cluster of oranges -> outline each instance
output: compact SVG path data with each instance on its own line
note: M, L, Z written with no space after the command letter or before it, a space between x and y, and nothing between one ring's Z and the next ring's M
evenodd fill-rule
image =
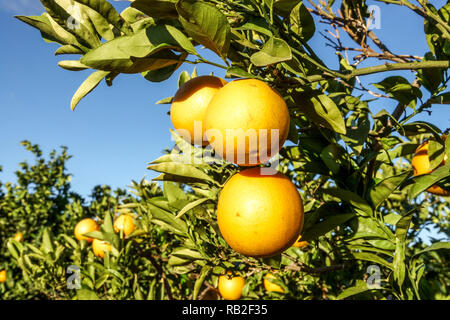
M205 146L210 145L216 153L226 160L245 167L254 166L241 171L232 176L225 184L220 194L217 207L217 220L222 236L232 249L244 255L259 258L277 255L293 245L300 248L306 246L308 242L300 241L299 236L303 226L304 216L302 200L296 187L288 177L274 170L267 170L257 166L263 164L279 151L288 136L290 118L287 106L281 95L262 81L253 79L241 79L228 82L215 76L201 76L192 79L183 84L174 96L170 112L173 125L179 134L190 143ZM218 289L224 299L239 299L245 282L243 278L229 272L219 277ZM274 276L270 273L265 276L264 285L267 291L284 292L280 286L270 281Z
M91 238L85 235L91 232L100 230L100 228L96 221L90 218L86 218L78 222L74 230L74 234L77 240L85 240L90 243L92 243L92 249L95 255L99 257L104 258L106 252L112 251L112 245L106 241ZM122 232L125 237L126 237L134 231L136 227L132 217L128 215L120 215L114 222L114 231L117 233Z

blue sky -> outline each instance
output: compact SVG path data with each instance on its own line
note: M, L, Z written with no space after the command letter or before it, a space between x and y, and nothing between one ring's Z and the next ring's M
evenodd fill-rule
M0 104L0 165L4 166L0 181L15 181L14 174L18 163L29 158L29 154L18 144L22 140L27 139L40 145L46 153L65 144L74 156L67 166L73 177L74 190L86 196L95 184L107 184L113 187L123 187L129 185L131 179L139 180L145 175L150 178L156 175L146 169L147 163L160 156L163 149L172 145L169 130L172 126L168 115L169 105L155 105L156 101L174 94L177 87L178 74L183 70L191 71L193 66L184 66L169 80L159 84L149 82L138 75L120 75L110 88L103 83L82 101L74 113L69 106L71 97L90 71L70 72L57 67L57 61L68 59L53 56L58 45L43 42L38 31L13 18L15 14L40 15L43 10L38 0L0 0L0 32L2 43L0 54L0 92L2 98ZM423 55L427 49L421 18L413 14L407 9L377 4L381 7L381 29L375 31L393 52ZM441 130L450 127L450 109L448 105L435 105L431 117L423 116L414 119L434 122ZM331 48L325 46L323 37L317 33L309 43L323 60L333 62L332 66L336 67L337 59ZM373 105L373 113L382 108L392 111L395 106L395 101L382 100ZM224 75L222 70L205 66L198 66L198 74L208 74L212 72L220 76ZM381 74L363 78L369 82L380 82L386 75ZM409 72L394 72L389 75L400 74L412 80L413 74ZM127 1L113 3L121 10L128 5ZM372 61L375 65L381 62Z

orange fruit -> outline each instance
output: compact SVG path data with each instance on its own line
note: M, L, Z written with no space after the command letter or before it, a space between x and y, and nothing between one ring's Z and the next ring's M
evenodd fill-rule
M309 245L310 244L306 241L301 241L301 234L293 245L295 247L299 248L303 248Z
M6 270L1 270L0 273L0 283L2 283L6 282L7 276Z
M286 176L278 172L274 171L272 175L263 175L260 168L253 168L241 171L228 180L220 193L217 209L218 226L226 242L236 251L244 255L256 257L270 257L282 252L291 246L295 241L303 226L304 214L302 200L296 187Z
M210 76L198 76L186 82L179 88L174 97L172 103L170 113L171 120L174 127L181 136L187 141L193 144L203 145L207 145L208 141L204 137L204 120L206 110L212 98L217 92L221 88L228 82L218 77ZM201 129L196 136L194 134L194 125L195 121L201 122ZM194 137L196 137L197 141L194 141Z
M211 145L218 154L228 161L245 166L261 164L266 162L276 155L284 143L288 135L290 120L289 112L286 104L282 97L273 89L262 81L254 79L243 79L230 82L220 89L212 99L206 111L205 123L206 135Z
M270 281L270 279L276 279L276 278L273 274L269 273L267 273L264 278L264 286L267 292L277 292L284 293L284 291L282 287Z
M114 224L114 228L115 232L119 233L122 229L122 231L125 236L125 237L132 233L135 229L135 225L132 217L128 215L121 215L115 220Z
M96 231L101 230L100 229L98 225L94 220L90 218L86 218L78 222L74 230L74 234L77 240L85 240L89 242L93 242L93 239L88 237L82 235L93 231Z
M414 176L417 176L431 173L434 170L430 170L430 160L428 154L429 141L426 141L420 145L416 150L414 155L412 159L412 165L414 173ZM438 195L445 196L450 196L450 191L445 190L439 186L435 185L427 189L428 192ZM446 155L443 160L439 166L445 165L446 160ZM443 138L445 142L446 137L444 134Z
M240 276L234 276L230 271L226 274L219 277L218 287L220 295L226 300L237 300L241 298L242 294L242 290L245 284L245 279Z
M23 233L21 232L17 232L14 237L13 239L18 242L22 242L23 240Z
M92 243L92 248L95 255L99 257L104 258L105 255L105 251L107 251L111 252L112 248L111 244L106 241L103 241L98 239L94 239Z

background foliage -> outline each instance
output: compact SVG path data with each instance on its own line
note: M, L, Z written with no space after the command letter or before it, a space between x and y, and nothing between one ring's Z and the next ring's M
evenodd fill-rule
M149 169L162 174L153 181L133 182L131 193L121 190L113 192L107 187L95 187L89 202L70 190L70 177L64 165L69 158L64 148L45 159L38 147L27 142L23 145L37 156L35 165L22 164L17 174L17 185L5 184L0 194L0 267L8 270L8 281L0 286L0 294L5 299L37 298L56 299L195 299L217 298L217 278L226 268L246 276L243 298L304 299L448 299L449 200L423 191L436 184L450 191L450 164L439 166L445 156L450 157L450 139L441 139L446 128L437 128L432 122L414 121L414 116L428 111L435 104L450 104L450 94L447 90L450 50L449 3L437 8L427 1L378 0L386 3L405 6L405 14L417 14L424 18L424 33L430 50L421 57L391 52L368 26L369 13L365 1L231 0L222 1L166 0L135 0L120 14L107 0L41 0L46 10L43 16L16 17L38 29L45 40L62 44L54 54L78 58L58 62L60 67L73 71L92 69L92 73L74 94L71 104L72 109L104 79L109 86L120 73L138 73L151 82L165 81L183 64L206 64L227 70L227 77L257 78L266 81L280 92L288 103L291 119L290 142L281 150L279 170L289 176L302 194L306 215L302 238L310 243L306 248L291 248L279 256L268 259L255 259L242 256L231 250L220 235L215 218L217 197L226 180L240 168L221 161L195 165L174 161L173 152L200 158L205 150L190 146L173 132L176 147L151 163ZM115 249L102 260L95 257L87 243L74 240L73 227L83 217L97 217L103 228L94 237L112 242ZM334 70L318 57L308 43L320 21L336 31L324 37L327 44L335 49L340 63L340 70ZM429 153L434 173L413 178L410 161L415 149L425 139L430 139ZM112 221L116 213L129 214L136 218L138 229L126 239L113 231ZM276 273L276 282L284 288L284 293L265 293L261 279L268 270ZM82 290L67 289L67 268L72 265L80 266ZM374 99L393 99L399 104L392 114L384 110L374 114L370 109ZM367 287L369 265L380 266L382 280L380 288ZM417 234L429 227L436 228L445 239L434 239L428 247ZM363 80L364 75L386 72L385 79L374 85L380 92L373 92ZM202 46L217 54L223 63L208 61L199 53ZM416 76L412 82L392 71L411 70ZM380 65L362 68L358 64L369 59L380 60ZM24 243L11 240L15 233L24 230ZM197 75L181 72L179 85ZM346 34L351 43L345 43L339 32ZM370 94L370 99L363 99L362 92ZM170 96L159 103L171 103Z

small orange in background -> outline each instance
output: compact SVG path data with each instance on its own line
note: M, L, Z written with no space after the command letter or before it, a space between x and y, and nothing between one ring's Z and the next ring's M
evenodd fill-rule
M420 145L416 150L411 162L414 172L414 176L424 175L425 174L429 174L435 170L430 170L430 160L428 155L429 141L426 141ZM450 191L445 190L439 186L435 185L427 189L427 192L438 195L443 196L450 196ZM447 160L445 155L443 160L439 166L443 166ZM445 135L442 137L445 142L446 138Z
M119 233L122 229L122 231L125 237L132 233L135 229L136 228L132 217L128 215L121 215L115 220L114 224L114 228L115 232Z
M112 245L106 241L103 241L98 239L94 239L92 243L92 248L95 255L101 258L104 258L105 254L105 251L111 252L112 250Z
M183 84L178 90L175 95L171 106L170 115L173 126L184 139L192 144L208 145L208 141L204 138L205 126L204 121L206 110L212 98L220 88L222 88L227 82L219 77L211 76L200 76L191 79ZM202 130L198 133L202 135L198 137L200 141L194 141L194 121L202 122Z
M300 248L304 248L308 246L310 244L306 241L301 241L301 236L302 238L301 234L293 245L295 247Z
M241 298L242 294L242 290L245 284L245 279L240 276L234 276L232 272L228 272L227 274L219 277L218 287L220 295L226 300L237 300Z
M74 234L77 240L85 240L89 242L93 242L93 239L88 237L82 235L93 231L96 231L101 230L100 229L98 225L94 220L90 218L86 218L78 222L74 230Z
M23 233L21 232L17 232L14 237L13 239L18 242L22 242L23 240Z
M6 280L7 279L7 275L6 270L1 270L0 273L0 283L4 283Z
M267 273L264 278L264 286L267 292L277 292L284 293L284 291L282 287L270 281L270 279L276 279L276 277L271 273Z

